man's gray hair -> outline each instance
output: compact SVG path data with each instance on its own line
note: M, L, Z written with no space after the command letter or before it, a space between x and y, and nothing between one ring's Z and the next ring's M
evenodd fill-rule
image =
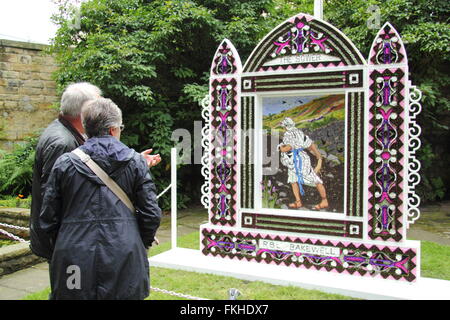
M70 84L64 91L62 95L60 109L63 115L77 117L81 114L81 110L83 105L86 101L94 99L99 98L102 94L101 90L97 87L87 82L81 82L79 83Z
M122 113L120 109L112 100L104 98L97 98L99 99L92 100L85 103L82 109L81 117L83 126L88 137L103 136L109 134L109 128L115 127L119 127L122 123Z

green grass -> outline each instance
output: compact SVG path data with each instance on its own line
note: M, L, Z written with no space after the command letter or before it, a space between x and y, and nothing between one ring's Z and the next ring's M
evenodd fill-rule
M277 299L286 300L341 300L354 299L346 296L325 293L315 290L308 290L291 286L283 286L273 285L257 281L249 281L241 280L230 277L220 276L155 267L151 267L151 285L154 287L203 298L224 300L228 298L228 289L233 288L237 288L242 294L239 299L252 300L273 300ZM442 257L450 257L450 246L446 246L422 240L422 276L426 277L450 280L450 265L447 260ZM199 232L194 232L178 239L179 246L194 249L199 249ZM150 295L147 299L152 300L169 300L182 299L169 295L152 291ZM171 244L167 242L157 246L152 247L149 252L149 256L153 256L170 249ZM24 300L45 300L48 298L49 288L44 290L27 296Z
M435 278L437 279L450 280L450 266L449 262L450 258L450 246L446 246L438 244L433 242L425 241L421 241L422 247L421 254L421 273L422 277Z
M23 300L48 300L48 299L50 292L50 288L47 288L43 290L32 294L30 294L23 298Z

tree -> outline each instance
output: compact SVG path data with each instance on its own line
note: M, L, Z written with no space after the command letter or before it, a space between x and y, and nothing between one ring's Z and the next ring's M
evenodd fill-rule
M53 45L52 51L56 57L59 67L56 78L60 91L70 82L88 81L100 87L105 95L117 103L123 112L126 129L122 139L126 144L139 150L150 147L163 156L163 163L151 170L162 188L169 183L168 176L170 148L175 144L170 139L172 131L177 128L184 128L193 132L193 122L201 119L199 102L209 90L207 86L210 65L215 51L223 38L228 38L238 47L242 55L248 55L260 37L270 30L272 24L260 14L271 11L274 3L269 0L248 0L244 1L222 0L145 1L141 0L93 0L82 3L79 10L70 10L70 0L59 0L60 13L52 18L59 26ZM181 188L186 192L178 192L199 199L201 180L200 169L180 171ZM166 208L170 203L167 196L164 201ZM187 198L180 198L178 203L184 203Z
M367 57L373 40L381 26L386 22L390 22L397 30L405 43L410 69L410 76L412 81L423 93L422 104L423 108L418 120L422 130L421 140L423 145L417 156L422 163L421 173L422 181L417 190L423 202L450 199L449 187L450 183L450 169L448 165L448 160L450 156L450 112L449 93L450 75L449 71L450 49L450 2L442 0L327 0L325 7L325 19L343 31ZM372 28L368 28L373 20L373 14L380 13L380 26Z

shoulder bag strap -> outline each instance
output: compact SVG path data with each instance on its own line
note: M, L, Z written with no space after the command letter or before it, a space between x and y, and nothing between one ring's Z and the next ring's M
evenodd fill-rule
M135 210L134 206L126 194L114 180L109 177L104 171L104 170L99 167L96 162L91 159L90 156L83 152L81 149L77 148L71 152L76 155L98 176L115 195L135 214Z

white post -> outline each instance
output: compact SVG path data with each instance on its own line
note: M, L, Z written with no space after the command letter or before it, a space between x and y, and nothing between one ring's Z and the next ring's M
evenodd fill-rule
M314 14L315 18L321 19L322 21L323 17L323 0L315 0L314 5Z
M177 152L176 148L172 148L171 151L171 248L173 249L177 248Z

